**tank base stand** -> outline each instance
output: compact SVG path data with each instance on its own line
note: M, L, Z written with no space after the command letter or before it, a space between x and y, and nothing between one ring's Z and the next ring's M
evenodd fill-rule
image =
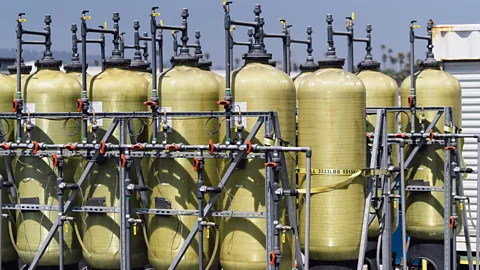
M58 270L59 268L59 266L38 266L34 269L39 270ZM79 269L78 264L72 264L70 265L65 265L64 268L66 270L77 270ZM29 265L24 265L19 269L28 269Z
M314 261L310 260L310 269L321 270L353 270L357 269L358 260L342 261Z
M421 260L425 259L432 268L436 270L445 270L444 265L444 244L443 240L428 240L410 239L410 243L408 251L408 262L409 268L413 264L421 264ZM457 264L457 269L459 269L460 258L458 255L454 262Z

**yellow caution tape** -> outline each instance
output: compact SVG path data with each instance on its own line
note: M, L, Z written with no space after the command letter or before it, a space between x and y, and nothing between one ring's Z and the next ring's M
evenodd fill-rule
M362 174L364 170L357 170L356 172L351 175L345 180L341 182L325 186L311 188L311 194L314 194L327 192L342 188L347 186L350 184L358 177ZM306 189L298 189L299 194L306 194Z
M347 175L349 176L363 170L340 169L311 169L310 171L312 175ZM306 172L307 172L305 168L296 168L295 170L297 174L306 174Z
M206 234L206 238L209 239L210 237L210 231L207 227Z
M68 223L65 223L64 228L65 226L65 232L68 232Z
M133 235L136 235L137 233L137 227L135 224L133 227Z
M282 233L282 235L281 239L282 243L285 243L286 241L286 237L285 233Z

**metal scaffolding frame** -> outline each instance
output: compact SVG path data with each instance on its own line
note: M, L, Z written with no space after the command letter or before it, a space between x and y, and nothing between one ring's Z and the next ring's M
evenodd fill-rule
M449 107L413 107L414 111L433 111L437 113L426 128L422 122L422 130L418 132L413 128L414 132L398 133L388 133L388 119L387 114L408 112L413 109L409 107L384 107L380 108L367 108L367 114L377 116L376 121L375 131L366 135L372 143L370 170L375 170L368 181L367 195L362 233L362 237L359 255L358 270L362 269L367 243L368 227L373 221L377 214L370 214L370 205L373 200L380 202L376 212L381 209L380 222L382 249L381 260L383 269L392 270L391 255L391 207L392 199L400 198L401 212L405 214L405 202L406 192L444 192L444 269L455 269L455 264L451 265L452 259L456 257L456 242L455 238L458 216L455 205L467 200L463 193L463 187L461 179L461 174L472 171L472 169L463 167L460 146L458 139L469 138L477 138L480 147L480 134L462 134L454 132L456 128L453 115L453 109ZM444 145L444 187L437 187L426 185L417 186L405 182L405 174L417 153L424 147L435 145ZM463 226L467 247L469 269L473 270L472 257L467 220L466 207L463 206L461 214L464 221ZM402 219L401 229L402 233L402 269L407 270L406 249L406 220ZM399 164L392 164L388 147L394 144L398 146ZM434 127L443 115L444 117L445 132L433 132ZM405 148L408 144L411 148L407 157L405 154ZM399 195L393 194L396 189L400 191ZM382 195L377 195L381 189ZM480 159L477 164L480 168ZM456 187L458 181L458 191ZM451 249L451 240L453 244Z
M133 185L130 180L130 167L133 162L141 173L138 158L189 158L201 163L204 158L215 158L234 159L217 187L199 186L199 192L203 194L209 192L213 193L205 208L200 207L198 211L141 208L133 210L140 214L171 215L198 215L199 220L192 229L177 257L169 269L175 269L197 232L202 239L202 228L207 225L206 218L210 215L224 217L266 218L267 226L266 236L268 257L266 263L268 269L279 269L281 254L279 245L281 232L287 229L291 230L295 242L296 260L301 270L303 265L298 229L294 207L294 198L297 194L295 188L290 187L284 152L304 152L307 156L307 164L311 162L311 150L307 147L291 147L279 145L281 141L280 125L275 112L242 112L243 117L258 117L257 121L249 135L241 145L210 144L206 145L187 145L138 143L126 144L126 127L133 117L151 117L151 112L137 113L103 113L103 117L115 119L99 143L88 143L48 144L40 142L22 143L6 142L0 143L0 156L6 157L19 156L53 157L58 160L58 179L61 179L61 170L64 158L80 154L90 158L81 176L75 184L67 184L57 181L58 187L59 205L27 205L21 204L3 205L2 209L45 211L58 211L59 215L39 249L29 268L34 270L50 242L58 230L61 254L63 254L63 224L70 220L67 214L71 208L75 212L88 212L103 213L119 211L122 218L120 226L121 249L124 259L121 263L122 269L130 269L130 259L129 245L131 225L144 222L130 217L130 206L127 198L134 191L146 192L139 172L139 185ZM249 212L213 211L213 205L240 161L247 158L265 159L266 173L266 209L265 213ZM120 207L74 207L73 201L96 161L101 156L120 157ZM33 113L28 117L33 118L38 117L69 120L83 118L83 113ZM274 206L281 196L286 196L289 215L289 227L279 222L279 208ZM223 116L224 112L173 112L166 114L166 117L202 117ZM266 138L275 139L276 145L270 146L263 146L250 143L263 124ZM120 144L111 144L106 142L118 126L120 130ZM0 119L17 119L17 113L0 113ZM65 203L62 198L65 188L72 191ZM309 191L306 195L306 209L309 214L310 204ZM308 240L305 240L305 259L308 259ZM310 173L307 173L307 190L310 190ZM305 239L309 238L308 213ZM9 166L7 167L9 181L13 179ZM199 254L203 254L203 246L199 244ZM63 269L63 259L60 255L60 269ZM19 121L25 120L27 116L23 115ZM201 181L201 170L199 170L199 181ZM203 268L203 264L199 264L199 269ZM232 115L240 115L233 111ZM304 264L308 267L308 261ZM99 117L98 112L95 117ZM280 187L279 174L281 181Z

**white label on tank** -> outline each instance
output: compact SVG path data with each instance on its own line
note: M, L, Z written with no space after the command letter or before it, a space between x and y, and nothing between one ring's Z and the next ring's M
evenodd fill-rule
M172 112L172 107L162 107L160 110L159 124L158 131L158 132L162 132L162 130L160 130L160 124L164 123L164 118L163 113L166 112ZM172 120L173 120L171 116L167 116L167 125L171 127L172 125Z
M26 113L35 113L35 103L27 103L25 104L26 106ZM30 118L30 121L34 126L36 122L36 119L34 118Z
M247 112L247 102L233 102L232 105L232 111L237 112ZM232 117L231 128L233 128L235 127L235 123L238 122L239 118L238 116L234 116ZM241 117L241 125L244 125L242 126L247 127L247 117ZM240 124L239 122L238 124Z
M102 107L102 101L94 101L90 103L90 109L89 107L90 113L98 113L103 112ZM101 118L96 118L97 126L103 126L103 119Z

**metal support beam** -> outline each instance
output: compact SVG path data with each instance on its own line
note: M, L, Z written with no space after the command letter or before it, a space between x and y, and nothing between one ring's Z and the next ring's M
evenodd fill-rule
M363 220L362 225L362 231L360 244L359 255L357 270L363 270L364 261L367 244L368 236L368 230L370 209L372 196L372 180L367 178L367 195L365 200L365 204ZM386 112L383 110L377 110L377 116L376 121L374 141L372 149L370 164L370 168L375 169L377 166L377 161L379 153L380 141L380 133L382 130L383 117L382 116Z
M186 252L188 247L193 240L196 235L198 231L198 223L195 223L176 256L169 268L169 270L174 270L178 265ZM246 153L242 151L243 152L238 153L229 166L221 180L218 187L223 188L228 181L240 160L244 158ZM219 194L215 192L211 197L209 201L204 209L204 213L203 218L205 218L209 215L212 210L214 204L218 198ZM256 123L247 137L245 141L252 140L257 133L264 121L263 117L259 117Z
M382 254L382 270L392 270L392 251L391 240L392 236L391 221L391 199L390 180L390 176L387 172L381 176L382 180L383 210L383 217ZM387 171L389 160L390 160L388 150L388 121L387 115L385 111L383 111L382 118L383 125L382 126L382 147L381 170Z
M81 188L82 184L90 172L94 165L96 160L100 157L100 150L97 150L94 155L85 168L82 174L77 183L79 188L72 191L64 206L64 212L67 212L71 206L71 204ZM28 269L32 270L36 268L40 260L54 236L59 226L60 221L60 217L57 218L39 249ZM118 122L118 119L114 119L111 125L107 131L102 139L103 141L107 141L117 126Z

